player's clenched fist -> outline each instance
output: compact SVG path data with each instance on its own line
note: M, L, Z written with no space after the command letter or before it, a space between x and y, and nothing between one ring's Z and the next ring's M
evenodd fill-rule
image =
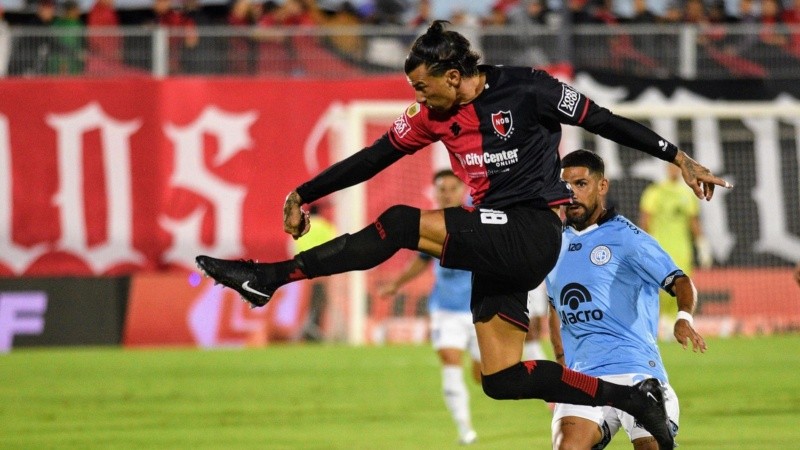
M292 191L287 195L283 209L284 231L289 234L295 239L297 239L308 232L310 227L309 213L301 208L302 200L297 191Z

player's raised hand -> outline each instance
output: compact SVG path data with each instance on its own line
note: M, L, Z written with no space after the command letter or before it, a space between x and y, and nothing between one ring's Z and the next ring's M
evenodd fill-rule
M297 191L292 191L287 195L283 209L284 231L292 236L295 240L307 233L310 229L309 213L301 208L302 200Z
M674 326L674 335L677 340L685 350L690 342L692 345L692 349L695 353L699 350L702 354L706 351L707 347L705 340L693 327L690 321L678 319Z
M730 189L734 186L723 179L713 175L709 169L698 163L682 151L680 150L672 163L681 168L683 178L686 183L694 192L697 197L701 199L710 200L713 196L715 186L721 186Z

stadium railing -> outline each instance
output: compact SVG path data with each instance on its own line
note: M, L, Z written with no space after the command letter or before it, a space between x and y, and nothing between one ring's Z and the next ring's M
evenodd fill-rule
M345 76L366 76L394 73L400 70L408 47L420 30L404 27L368 26L346 27L204 27L190 28L134 27L69 29L5 26L0 28L0 74L8 76L96 76L149 75L160 77L175 75L218 75L341 78ZM800 75L800 27L777 27L765 29L757 25L723 25L703 27L683 25L583 25L571 27L569 32L545 26L480 27L460 29L479 47L487 63L535 66L567 62L578 70L590 70L660 79L677 77L700 80L746 78L797 79Z

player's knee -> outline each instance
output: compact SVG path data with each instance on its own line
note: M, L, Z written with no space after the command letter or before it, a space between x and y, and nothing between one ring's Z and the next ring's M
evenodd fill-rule
M515 400L521 398L519 388L521 381L517 375L517 364L499 372L489 375L482 375L482 387L485 394L491 398L498 400L507 400L511 399Z
M404 205L396 205L389 208L379 216L375 223L375 225L381 238L388 240L396 244L399 248L416 249L419 243L420 209Z

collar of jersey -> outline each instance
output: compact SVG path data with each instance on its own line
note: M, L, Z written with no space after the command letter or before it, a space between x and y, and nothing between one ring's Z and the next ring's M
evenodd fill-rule
M583 230L579 231L573 227L569 226L570 229L572 229L573 233L579 236L586 234L596 229L601 225L609 221L618 215L614 208L612 207L607 210L605 215L603 215L597 223L591 225Z

